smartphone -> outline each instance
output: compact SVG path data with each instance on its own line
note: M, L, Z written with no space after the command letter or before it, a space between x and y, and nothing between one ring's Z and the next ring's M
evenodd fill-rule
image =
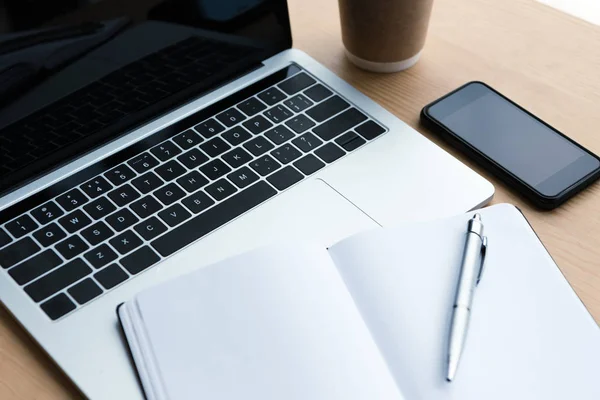
M600 175L600 159L595 155L543 121L527 111L484 83L475 81L466 84L423 108L421 115L421 122L496 175L538 207L548 209L555 208L597 179Z

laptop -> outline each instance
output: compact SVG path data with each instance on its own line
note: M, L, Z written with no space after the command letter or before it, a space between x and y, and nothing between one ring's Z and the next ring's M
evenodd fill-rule
M407 220L435 218L460 213L487 204L495 191L491 184L301 51L293 49L286 0L122 0L87 2L42 2L38 13L27 13L28 2L5 3L0 46L0 217L0 301L87 397L95 399L144 398L118 325L115 308L140 290L239 252L274 241L308 239L327 245L360 230Z

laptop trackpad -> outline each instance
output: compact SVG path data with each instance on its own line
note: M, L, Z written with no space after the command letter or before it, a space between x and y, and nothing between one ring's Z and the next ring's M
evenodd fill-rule
M161 279L182 273L259 246L284 241L315 241L327 247L348 236L363 230L374 228L378 226L374 221L324 182L318 179L304 182L286 191L234 221L216 231L152 269Z

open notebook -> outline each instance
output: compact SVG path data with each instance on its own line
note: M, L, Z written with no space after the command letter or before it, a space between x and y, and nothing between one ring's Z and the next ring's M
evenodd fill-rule
M455 382L445 381L446 342L467 222L473 213L426 223L415 223L361 233L326 249L308 244L279 245L257 250L217 263L143 292L119 308L119 314L146 396L150 399L272 400L457 399L580 399L600 399L600 330L520 212L511 205L496 205L480 211L489 241L485 270L475 298L468 339Z

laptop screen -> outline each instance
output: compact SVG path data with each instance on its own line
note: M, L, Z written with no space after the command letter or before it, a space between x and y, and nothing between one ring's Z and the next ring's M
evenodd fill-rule
M286 0L6 0L0 3L0 194L28 182L166 112L259 66L262 60L292 46Z

